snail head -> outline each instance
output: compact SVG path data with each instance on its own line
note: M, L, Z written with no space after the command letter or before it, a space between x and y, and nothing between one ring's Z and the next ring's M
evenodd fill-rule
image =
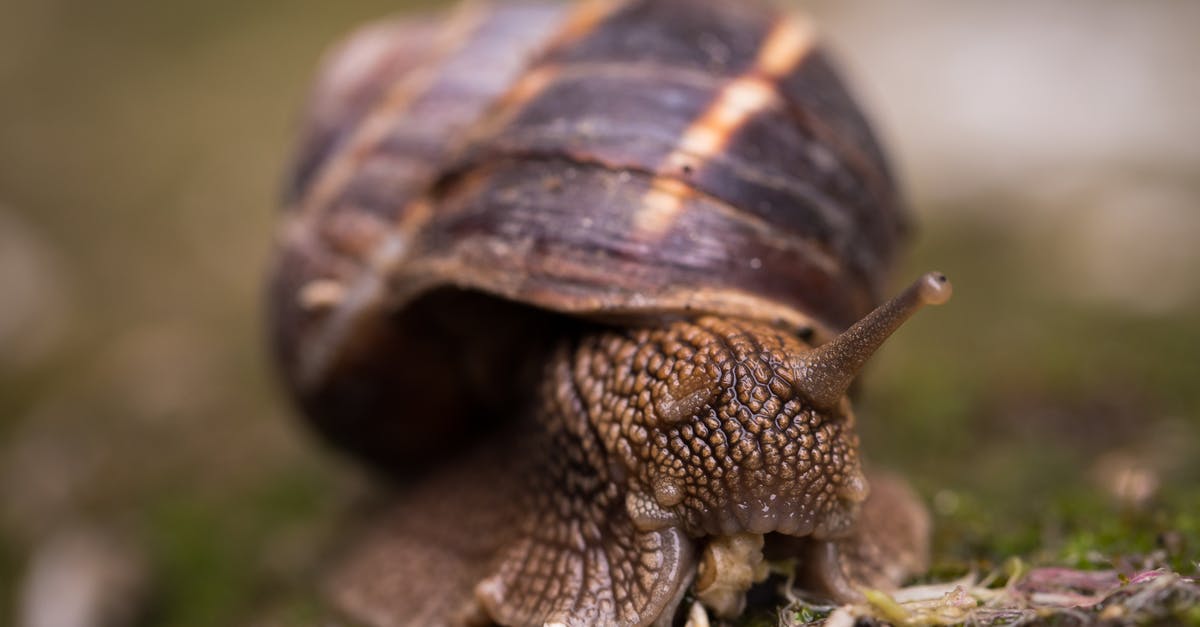
M626 423L632 469L642 489L634 491L628 508L638 525L679 524L693 536L777 532L795 536L836 537L848 531L869 491L858 456L858 440L847 392L865 363L890 335L924 305L945 303L952 290L944 275L930 272L824 345L813 347L771 325L712 316L674 325L672 333L654 343L661 359L652 354L645 364L652 402L646 409L645 420ZM636 464L637 456L652 463Z

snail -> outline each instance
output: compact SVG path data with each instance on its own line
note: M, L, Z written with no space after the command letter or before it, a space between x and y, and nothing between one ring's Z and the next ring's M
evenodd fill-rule
M395 504L330 572L334 603L358 622L375 625L487 624L670 625L687 594L719 617L737 616L770 561L795 557L797 584L839 601L861 599L862 587L889 588L926 567L929 526L926 511L901 479L864 471L848 391L867 359L914 311L951 295L945 276L931 272L882 305L884 284L906 230L905 214L881 148L805 18L752 2L708 0L626 0L621 2L468 4L441 23L420 19L376 23L354 34L328 56L316 82L288 189L269 289L271 334L286 386L318 433L398 484Z

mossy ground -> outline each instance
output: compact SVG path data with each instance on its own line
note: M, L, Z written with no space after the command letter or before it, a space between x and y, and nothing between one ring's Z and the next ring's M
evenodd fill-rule
M320 49L357 22L398 9L396 3L256 2L157 3L143 0L71 2L17 2L0 25L0 222L7 268L18 268L20 281L3 283L0 311L8 316L0 367L0 616L12 617L30 560L61 533L81 526L121 540L145 574L146 624L178 626L238 624L265 617L284 624L308 624L323 611L311 595L325 553L361 490L361 481L307 437L274 386L261 329L261 293L278 187L297 111ZM957 293L949 306L922 313L890 343L867 374L858 414L868 458L908 474L936 513L935 567L923 583L990 573L1016 557L1029 567L1059 566L1132 575L1153 566L1196 577L1200 541L1200 309L1195 292L1151 312L1081 293L1074 243L1090 197L1072 214L1014 210L1023 197L1002 190L924 206L915 250L898 280L935 267L953 279ZM788 622L822 618L822 610L797 607ZM1180 172L1131 174L1196 181L1186 164ZM777 620L773 608L754 625ZM1178 616L1196 623L1194 606Z

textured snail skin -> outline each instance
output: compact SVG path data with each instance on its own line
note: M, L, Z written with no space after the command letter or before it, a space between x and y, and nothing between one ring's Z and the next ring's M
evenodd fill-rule
M641 624L659 617L684 586L693 569L689 538L745 532L836 535L845 531L859 503L839 496L848 480L862 481L850 416L816 414L792 390L790 358L806 347L765 325L705 318L652 329L621 329L585 335L572 350L559 350L551 363L540 414L546 440L540 482L528 507L535 522L525 527L525 536L507 549L498 573L480 584L481 597L490 614L507 623L565 622L598 608L600 623ZM656 409L679 398L681 389L696 388L695 378L712 391L709 403L664 416ZM608 564L608 572L587 568L596 563Z
M623 329L585 337L570 358L560 355L551 385L558 415L581 414L611 460L627 477L630 508L639 527L678 526L691 536L778 532L808 536L824 521L849 518L856 501L840 498L848 482L861 481L853 416L847 413L821 414L796 392L791 358L810 349L797 340L761 323L705 317L692 322L680 321L658 329ZM691 400L683 412L663 412L699 391L710 397L702 403ZM822 528L822 532L836 534L839 528Z
M562 344L551 359L533 421L425 484L349 559L335 578L336 597L351 613L380 625L453 624L476 616L515 626L549 623L642 625L668 623L696 571L706 541L748 533L792 536L775 544L777 552L808 556L802 575L836 598L855 598L854 584L889 585L921 565L906 546L921 547L928 525L913 496L893 486L867 503L883 503L888 512L867 516L888 538L854 524L868 490L861 470L848 402L831 413L814 410L795 389L793 360L811 350L797 339L759 322L704 317L651 327L598 329ZM914 527L910 533L895 533L897 525Z
M930 516L917 496L904 480L893 474L873 472L868 474L872 493L861 509L853 531L847 536L833 540L821 541L771 534L766 552L768 558L794 558L800 563L797 580L799 587L843 601L860 601L864 598L858 588L889 589L912 575L925 572L929 566L931 523Z

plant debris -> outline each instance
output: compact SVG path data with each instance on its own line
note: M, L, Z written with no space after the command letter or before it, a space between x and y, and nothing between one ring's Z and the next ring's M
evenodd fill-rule
M1008 567L1007 583L998 587L993 586L1000 577L996 574L983 578L972 575L946 583L909 586L890 594L875 590L864 590L865 602L840 607L824 606L797 598L780 611L779 623L781 627L817 626L836 627L891 625L910 627L944 625L1022 625L1043 624L1066 625L1200 625L1200 582L1164 568L1139 572L1129 577L1115 570L1089 571L1055 567L1038 568L1025 572L1019 560L1013 560Z

